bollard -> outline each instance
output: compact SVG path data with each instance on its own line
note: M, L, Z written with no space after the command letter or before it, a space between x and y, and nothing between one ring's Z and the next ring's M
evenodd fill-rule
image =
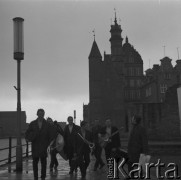
M9 149L8 162L10 165L11 161L11 157L12 145L12 137L9 137Z

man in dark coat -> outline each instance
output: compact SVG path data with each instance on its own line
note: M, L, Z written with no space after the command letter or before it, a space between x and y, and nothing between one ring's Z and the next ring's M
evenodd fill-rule
M120 137L119 133L118 128L112 125L112 122L110 118L107 118L106 121L106 125L103 129L101 133L102 134L103 134L109 139L107 143L106 141L105 148L104 146L105 150L106 160L107 160L112 157L114 157L114 156L120 147L121 145L120 141Z
M93 141L95 145L95 147L93 153L96 159L94 166L94 171L96 171L99 166L100 169L105 165L101 157L102 152L102 148L99 143L99 139L98 134L102 133L101 132L102 127L100 126L99 121L97 118L94 122L94 126L92 127Z
M90 154L91 150L89 146L89 142L90 143L94 144L93 143L92 133L88 130L88 123L86 121L82 121L80 125L81 127L81 131L79 136L81 136L78 138L83 137L81 140L83 141L82 153L85 165L85 169L87 169L88 165L89 167L90 159Z
M26 140L32 142L32 149L33 165L34 179L37 180L38 180L38 164L40 158L41 164L41 179L44 180L45 180L46 176L47 157L47 149L50 143L54 136L50 125L44 118L45 113L43 109L38 109L37 114L38 118L30 123L30 124L25 134L25 136Z
M128 170L129 172L133 169L132 165L135 163L139 163L139 160L140 154L145 154L145 156L148 152L148 143L147 134L145 130L145 128L140 125L141 119L141 117L139 116L133 116L132 121L132 126L133 124L132 130L131 130L129 139L128 144Z
M74 159L75 159L73 163L73 168L76 167L80 167L81 174L83 180L86 176L86 172L88 165L89 167L90 159L90 150L89 143L93 143L92 137L92 133L89 131L88 130L87 122L86 121L82 121L81 124L81 128L77 133L75 136L74 143L74 150L73 148L74 154Z
M73 169L71 165L72 165L71 161L73 157L74 153L73 150L75 135L76 135L79 130L80 132L80 127L74 124L73 121L73 117L71 116L69 116L67 120L69 124L67 125L66 126L64 130L64 140L65 142L64 151L66 155L69 160L70 171L69 174L72 174L73 173Z

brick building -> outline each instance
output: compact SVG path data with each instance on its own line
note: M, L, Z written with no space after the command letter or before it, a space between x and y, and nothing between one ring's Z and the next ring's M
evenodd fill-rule
M111 33L110 43L111 45L111 54L104 53L104 57L102 57L95 39L92 46L89 57L89 102L88 107L84 105L84 117L88 115L89 122L92 123L94 119L98 118L100 121L104 122L105 118L109 117L113 120L113 124L115 124L119 127L123 127L127 131L128 127L127 109L129 109L129 103L133 102L137 102L141 101L141 97L140 88L143 77L144 79L143 70L143 61L139 53L135 49L129 42L127 36L123 45L122 31L121 26L117 23L117 19L115 15L114 23L111 27L110 33Z
M164 102L165 98L165 94L168 88L171 87L176 84L180 84L181 82L181 60L177 60L176 63L175 67L174 68L171 62L172 61L169 57L165 57L159 61L161 61L161 63L160 65L156 64L152 66L154 67L151 69L146 70L146 74L144 78L143 84L141 89L142 93L142 101L147 102L153 103L157 103Z
M130 129L130 122L132 115L139 114L144 118L143 125L149 129L154 130L159 126L161 122L166 124L162 115L164 111L165 104L165 95L168 89L181 83L181 60L176 61L176 65L174 68L169 57L165 57L159 61L161 61L161 65L155 64L152 69L146 70L144 75L143 68L143 61L140 55L136 50L129 42L128 37L125 38L125 42L123 44L122 31L121 27L117 22L116 16L110 31L111 35L110 41L111 47L111 54L104 53L104 58L101 54L94 37L94 39L89 56L89 104L83 106L83 115L84 120L88 120L91 125L95 119L100 119L103 125L106 117L110 117L113 121L113 124L120 128L122 127L124 132L127 133ZM178 112L174 122L179 121ZM171 119L172 112L166 117ZM174 107L178 110L178 105ZM179 132L177 128L175 132Z

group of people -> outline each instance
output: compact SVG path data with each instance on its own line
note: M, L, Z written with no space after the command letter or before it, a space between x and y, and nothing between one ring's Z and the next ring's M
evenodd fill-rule
M78 168L80 168L81 175L82 179L85 179L87 169L90 163L90 154L95 156L96 161L95 162L93 170L96 171L103 168L107 162L102 161L102 152L103 148L104 148L107 161L112 157L120 156L124 155L120 153L120 149L121 145L120 140L120 134L118 128L112 125L112 120L109 118L105 119L105 125L101 126L99 121L97 118L94 122L94 124L90 129L88 122L84 121L81 121L80 126L73 124L73 117L69 116L67 119L68 123L65 127L64 130L58 125L57 121L54 121L50 118L44 119L45 111L42 109L38 109L37 114L37 119L31 122L25 134L26 140L32 142L32 152L33 164L34 180L38 180L38 165L39 159L41 162L41 179L45 180L46 176L47 158L47 149L51 150L50 151L51 157L50 168L50 172L57 171L58 163L56 156L58 152L56 148L56 139L59 134L63 137L64 141L64 146L63 151L69 161L70 170L69 173L71 176L74 172L76 173ZM130 134L128 145L128 153L125 158L128 158L128 171L132 171L134 163L138 163L140 154L147 154L148 150L148 144L146 132L144 128L140 125L141 117L137 116L133 116L132 121L133 127Z

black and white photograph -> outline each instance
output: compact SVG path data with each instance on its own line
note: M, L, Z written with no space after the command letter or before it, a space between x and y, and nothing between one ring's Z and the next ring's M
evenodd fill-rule
M118 179L122 180L145 179L181 179L181 0L0 0L0 180L105 180Z

